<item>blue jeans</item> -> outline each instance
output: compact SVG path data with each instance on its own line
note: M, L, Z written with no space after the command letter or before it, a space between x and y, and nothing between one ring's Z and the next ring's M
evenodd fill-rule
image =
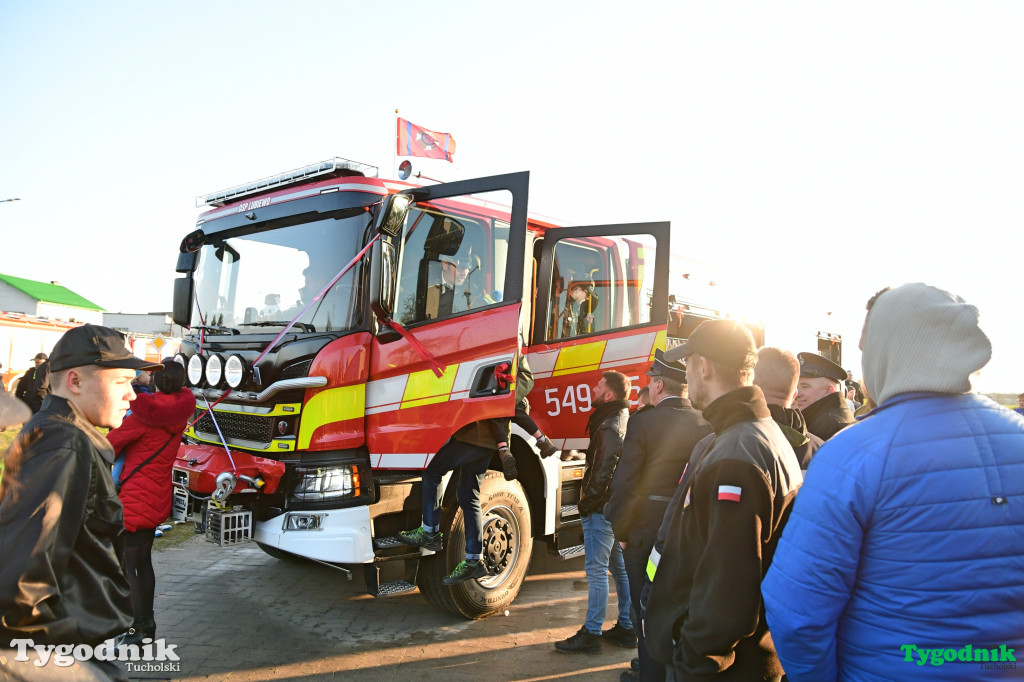
M609 593L608 572L610 568L615 583L618 600L618 622L622 628L633 629L630 614L631 602L628 580L621 548L614 538L613 531L610 523L603 514L595 513L582 517L585 551L585 570L589 584L588 605L585 628L590 634L601 635L606 612Z
M442 498L440 483L444 475L449 471L460 469L457 492L457 498L463 513L465 532L466 559L477 560L482 556L483 522L480 500L480 485L485 475L494 450L451 439L438 451L422 475L422 505L423 527L429 531L437 531L440 525Z

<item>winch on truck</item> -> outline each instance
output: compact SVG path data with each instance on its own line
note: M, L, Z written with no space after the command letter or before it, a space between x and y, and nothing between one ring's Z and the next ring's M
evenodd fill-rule
M379 596L420 588L432 604L471 619L503 610L518 594L537 538L565 558L582 554L578 503L584 462L539 457L533 437L514 426L511 449L517 460L518 480L505 482L496 453L482 487L486 578L445 588L440 581L463 557L463 524L452 481L446 480L442 525L446 547L434 555L398 543L397 532L420 524L420 474L440 447L461 427L474 421L514 415L514 385L500 387L493 370L524 352L533 371L532 416L560 450L585 449L591 388L605 369L616 369L637 380L666 341L669 224L657 223L567 227L527 215L528 172L426 186L378 179L374 167L337 158L199 198L209 208L181 244L174 293L174 321L191 329L176 360L184 364L199 406L175 465L176 515L211 525L222 537L251 535L263 550L278 558L304 557L345 569L363 568L369 593ZM571 285L585 280L593 293L586 325L565 325ZM383 581L380 568L392 561L405 561L403 579ZM466 273L453 281L445 267Z

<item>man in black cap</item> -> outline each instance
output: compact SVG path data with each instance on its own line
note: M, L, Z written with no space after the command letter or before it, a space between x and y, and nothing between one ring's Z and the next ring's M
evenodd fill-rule
M693 405L714 428L715 438L683 482L683 502L671 514L661 557L652 556L652 582L644 623L648 649L653 658L673 667L676 679L780 681L783 672L764 618L760 586L803 477L793 450L770 413L761 390L753 384L756 347L749 329L733 320L712 320L702 323L685 343L666 352L665 361L674 362L685 358L687 382Z
M133 357L120 333L102 326L84 325L67 331L54 347L50 363L51 394L43 401L42 409L29 420L4 456L4 470L0 485L0 637L0 646L10 646L11 641L31 639L35 645L86 645L94 647L126 630L132 622L131 592L116 549L123 526L122 509L110 472L116 453L96 427L118 428L135 395L131 385L136 370L156 371L164 367ZM110 678L124 679L123 673L112 663L90 662ZM0 650L0 659L11 665L14 657Z
M604 514L611 523L617 540L622 544L632 603L640 618L640 594L646 579L646 567L659 527L694 447L712 428L692 406L687 396L686 371L680 362L666 362L663 351L657 349L653 363L647 374L650 378L648 386L651 407L634 414L628 422L619 463L612 480L610 500L604 506ZM630 670L623 673L621 679L665 680L665 665L653 661L647 652L642 631L638 629L636 638L622 638L615 643L638 645L639 675L635 677ZM614 628L602 637L614 641Z
M825 441L850 424L856 422L853 413L847 405L842 387L849 374L842 367L828 359L817 354L804 352L797 355L800 365L800 376L797 388L797 405L805 417L808 430Z
M27 371L19 381L15 396L25 402L35 414L40 410L43 400L49 391L49 378L50 368L47 354L40 352L33 357L34 366Z

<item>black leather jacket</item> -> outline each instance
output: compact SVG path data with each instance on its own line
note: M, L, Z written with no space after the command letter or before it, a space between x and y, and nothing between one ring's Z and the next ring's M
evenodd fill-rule
M581 497L578 507L581 517L601 512L610 495L611 481L620 456L628 418L628 400L606 402L595 408L588 425L590 440L586 454L587 468L583 476Z
M32 638L36 644L86 644L93 646L126 630L132 621L130 590L117 548L123 529L122 508L109 473L115 454L109 442L64 398L48 395L40 411L27 422L6 456L8 463L0 493L0 647L15 638ZM21 460L11 454L14 448L22 448Z

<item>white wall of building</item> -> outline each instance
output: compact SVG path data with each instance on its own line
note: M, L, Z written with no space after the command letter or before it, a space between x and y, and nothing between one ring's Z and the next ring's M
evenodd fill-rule
M103 315L102 311L91 310L75 307L44 302L38 302L36 315L41 317L101 325L103 324Z
M19 290L11 286L5 282L0 282L0 310L8 312L18 312L33 315L37 314L36 310L38 301Z

